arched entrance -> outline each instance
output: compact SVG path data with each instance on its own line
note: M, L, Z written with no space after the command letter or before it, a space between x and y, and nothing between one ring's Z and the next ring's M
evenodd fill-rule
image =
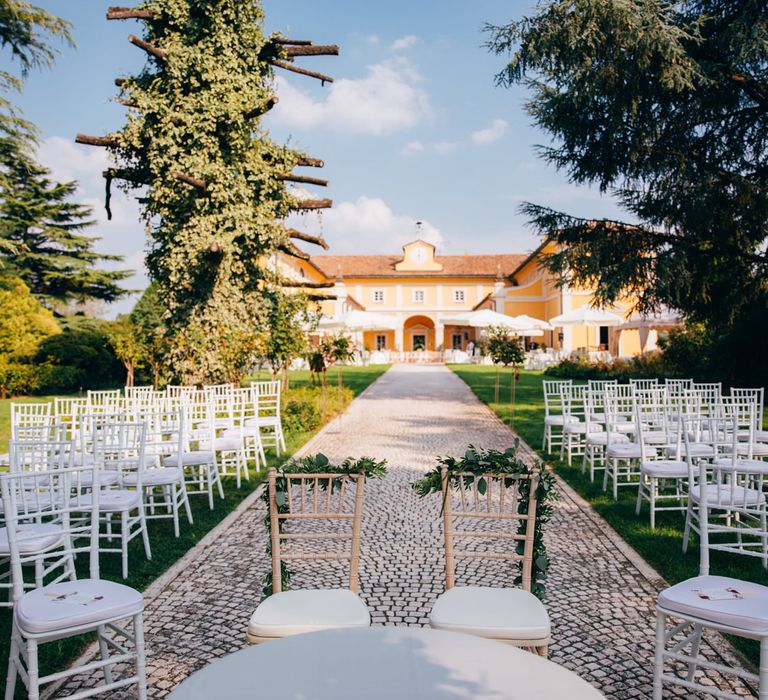
M435 348L435 325L433 320L427 316L417 315L407 319L404 324L404 337L405 349L407 352L428 351L433 351Z

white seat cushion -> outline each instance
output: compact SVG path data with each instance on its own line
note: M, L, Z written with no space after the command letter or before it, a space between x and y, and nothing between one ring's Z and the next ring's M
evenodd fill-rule
M749 582L722 576L699 576L681 582L661 592L658 599L659 606L665 610L690 616L763 635L768 635L768 587ZM744 597L721 600L713 600L701 598L698 591L714 591L733 588Z
M98 624L102 621L135 615L143 610L144 603L142 594L134 589L114 582L92 579L83 579L54 584L33 590L25 594L16 605L15 610L17 623L23 631L34 634L47 633L83 625Z
M142 486L159 486L168 485L182 481L183 477L182 471L177 467L163 467L145 470L141 476ZM137 481L137 475L134 473L124 475L123 483L129 486L135 486Z
M274 594L263 601L251 616L248 627L248 634L254 637L276 638L340 627L370 627L370 615L366 606L356 593L346 589L289 590Z
M640 451L640 446L634 443L617 443L612 440L610 446L607 448L606 453L608 457L620 458L625 459L638 458L641 456Z
M119 480L119 472L115 470L103 470L103 469L98 472L98 482L102 487L116 485ZM92 484L93 478L92 479L93 472L83 471L76 476L74 480L75 484L83 488L90 488Z
M765 503L765 496L761 491L740 486L732 486L728 484L708 484L705 489L704 498L710 506L714 506L725 507L733 503L734 506L744 505L757 506ZM701 501L698 488L694 488L690 494L690 496L695 503Z
M133 509L139 505L139 496L137 492L128 490L118 489L120 490L111 490L101 491L98 498L99 504L99 510L103 512L114 512ZM77 496L72 499L72 503L73 507L82 507L84 510L90 508L92 503L92 497L90 493Z
M578 423L579 419L573 416L555 415L545 417L545 424L557 426L561 426L568 422Z
M688 447L692 456L695 457L706 457L714 455L714 448L710 445L699 443L691 443ZM669 445L664 448L665 455L672 457L678 456L677 455L678 450L676 445ZM686 446L682 443L680 450L681 455L686 455Z
M238 451L242 449L243 445L241 438L221 437L210 441L200 442L199 446L202 451Z
M602 432L597 432L595 433L590 433L586 438L586 443L590 445L606 445L608 440L608 433ZM626 435L618 434L612 434L611 439L612 445L619 443L628 443L629 439Z
M16 526L17 539L19 551L23 554L43 551L60 544L63 540L61 526L53 524L21 524ZM10 554L7 528L3 526L0 530L0 554Z
M197 450L183 453L181 459L182 466L195 466L215 463L214 454L212 451ZM163 458L163 466L170 467L178 466L179 461L178 454Z
M663 478L684 478L688 476L687 462L675 460L657 460L655 461L649 461L641 463L641 472L652 477Z
M724 471L736 471L744 473L759 474L768 474L768 462L758 459L737 458L735 465L730 457L713 459L712 463Z
M736 447L737 453L744 455L751 453L755 456L764 456L768 455L768 443L758 442L754 442L752 443L739 443Z
M524 640L544 640L550 636L550 621L546 610L540 600L530 593L521 589L472 586L463 586L449 589L439 596L435 602L430 615L430 625L434 628L460 632L493 639Z
M582 434L586 433L586 424L578 422L569 422L565 424L563 429L566 434Z

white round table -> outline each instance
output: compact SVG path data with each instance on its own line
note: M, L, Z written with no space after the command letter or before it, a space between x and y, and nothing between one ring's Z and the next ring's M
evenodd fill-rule
M569 670L526 651L494 641L462 634L422 628L394 627L372 627L350 630L336 629L288 637L250 647L218 660L189 677L169 696L170 700L437 700L600 700L605 696Z

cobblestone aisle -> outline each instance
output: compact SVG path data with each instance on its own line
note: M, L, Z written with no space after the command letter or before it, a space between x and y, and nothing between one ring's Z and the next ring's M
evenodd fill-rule
M390 473L385 480L367 484L360 577L361 594L372 613L374 624L425 625L435 597L443 590L442 537L438 498L418 499L408 485L434 464L435 455L461 455L468 444L503 449L511 445L514 435L470 392L464 383L444 366L393 366L339 420L329 426L306 447L311 452L324 452L331 460L368 455L389 460ZM653 649L653 608L660 580L622 544L595 513L566 488L546 533L552 566L546 603L554 626L549 658L573 670L614 699L650 698ZM264 552L263 509L259 501L241 516L149 602L145 613L151 698L162 698L187 676L213 659L244 647L247 619L260 600L261 578L270 566ZM318 576L300 570L294 578L294 587L318 586ZM489 577L481 568L463 583L488 583ZM83 678L59 692L64 697L73 687L92 684L95 679ZM506 578L492 575L497 584L512 585L513 571ZM727 654L728 647L716 640L717 647ZM712 657L714 647L707 645L706 653Z

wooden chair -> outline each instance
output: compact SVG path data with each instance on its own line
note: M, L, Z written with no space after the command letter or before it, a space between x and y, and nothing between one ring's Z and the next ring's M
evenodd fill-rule
M437 598L430 615L430 627L474 635L532 649L546 658L550 637L550 620L545 607L531 592L538 476L525 474L514 475L487 472L483 474L463 473L449 475L446 466L442 467L442 485L446 578L446 591ZM455 586L455 560L460 557L522 562L522 589L479 586ZM503 525L512 524L514 528L510 532L498 527L473 530L454 530L454 522L464 519ZM473 547L472 543L483 539L512 545L509 551L486 551ZM520 483L530 479L527 513L520 512ZM455 549L455 540L467 540L466 549ZM517 554L518 542L523 542L523 554ZM518 533L518 523L524 523L524 527Z
M250 619L246 636L248 642L255 644L282 637L333 628L370 627L370 615L366 606L357 594L362 512L364 495L365 474L344 475L336 474L280 474L272 467L268 473L269 504L272 557L273 594L260 603ZM282 561L319 561L324 560L349 561L349 589L317 589L282 591ZM335 532L284 532L282 524L290 520L305 522L351 524L351 529L340 527ZM294 553L283 549L283 542L308 542L310 553ZM350 541L349 552L340 552L319 548L330 543Z

